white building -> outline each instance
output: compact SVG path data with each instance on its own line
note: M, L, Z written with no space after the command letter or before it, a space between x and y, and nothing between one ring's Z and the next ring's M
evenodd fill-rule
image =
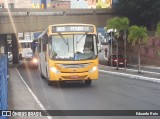
M41 0L31 0L31 8L41 8Z
M88 1L84 0L71 0L71 9L87 9L88 7Z
M0 8L31 8L31 0L0 0Z

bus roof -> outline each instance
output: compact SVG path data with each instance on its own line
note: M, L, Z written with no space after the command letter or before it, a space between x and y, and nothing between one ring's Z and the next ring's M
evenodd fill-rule
M59 24L51 25L47 28L53 29L49 32L54 33L67 33L71 32L69 33L74 32L78 32L76 33L80 32L83 32L88 33L86 32L94 33L94 32L96 29L95 25L91 24L80 24L76 23L78 24Z
M49 27L52 26L62 26L73 25L77 25L90 26L96 26L94 24L90 24L78 23L67 23L65 24L57 24L49 25Z
M68 23L64 24L52 24L47 27L39 36L37 39L38 39L44 35L44 34L48 32L48 30L48 29L52 29L52 27L56 27L67 26L90 26L94 28L95 28L97 27L93 24L89 24L79 23ZM49 32L53 32L51 31L49 31ZM82 32L81 30L80 32ZM84 32L86 32L85 30ZM60 31L59 30L59 32L60 32ZM70 32L71 32L71 31L70 30ZM94 32L94 31L93 30L93 32ZM57 31L57 33L58 33L58 32Z

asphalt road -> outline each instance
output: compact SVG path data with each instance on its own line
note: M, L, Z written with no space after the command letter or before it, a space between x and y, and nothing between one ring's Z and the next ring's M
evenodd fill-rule
M118 76L109 75L104 73L100 73L99 75L99 79L97 81L93 81L91 86L85 86L82 81L78 82L68 82L59 86L59 85L48 86L47 82L45 79L41 79L41 78L37 70L31 68L26 65L22 64L17 67L17 68L20 73L33 92L38 98L46 109L51 110L159 110L160 108L160 84L156 83L139 80L135 80ZM160 117L124 117L114 117L110 116L104 117L103 116L99 117L67 117L69 116L65 117L56 116L51 118L56 119L110 119L159 119Z

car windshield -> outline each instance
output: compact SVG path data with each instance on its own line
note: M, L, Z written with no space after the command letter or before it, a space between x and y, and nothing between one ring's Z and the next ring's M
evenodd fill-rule
M12 55L12 53L10 52L8 52L8 55Z
M116 55L112 55L112 58L115 59L117 58L117 56ZM123 59L123 55L118 55L118 57L119 58Z
M85 60L94 59L96 58L98 53L97 50L96 37L95 35L85 34L76 34L64 35L60 34L58 35L53 35L50 37L49 48L49 54L51 59L56 60Z

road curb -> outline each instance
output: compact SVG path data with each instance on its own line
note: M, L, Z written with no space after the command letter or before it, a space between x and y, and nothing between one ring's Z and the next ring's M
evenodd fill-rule
M141 76L130 74L122 73L109 71L101 70L99 68L99 72L105 73L113 75L127 77L132 79L136 79L143 80L150 81L158 83L160 83L160 79L156 78L153 78Z

